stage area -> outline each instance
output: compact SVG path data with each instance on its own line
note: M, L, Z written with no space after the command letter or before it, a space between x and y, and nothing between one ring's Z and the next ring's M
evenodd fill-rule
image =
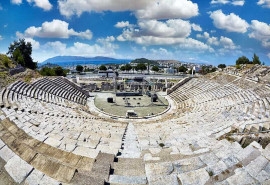
M157 93L159 100L156 102L151 102L151 97L147 96L148 95L138 96L133 96L119 97L112 93L96 93L95 96L95 103L96 107L103 111L108 113L111 114L119 116L126 116L126 112L129 110L134 110L138 115L138 117L142 117L146 116L153 115L160 113L167 109L168 105L168 103L166 99L158 93ZM113 99L113 103L109 103L107 102L107 98L109 98L112 97Z

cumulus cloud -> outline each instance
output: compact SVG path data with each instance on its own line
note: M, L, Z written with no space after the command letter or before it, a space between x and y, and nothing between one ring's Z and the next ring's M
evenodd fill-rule
M243 6L245 4L245 0L211 0L211 4L231 4L237 6Z
M30 42L32 46L33 51L34 50L38 50L40 47L40 43L37 41L31 38L25 38L26 43L27 42Z
M181 42L179 43L179 47L183 49L194 49L200 51L205 51L214 52L214 49L210 46L200 41L196 40L192 38L187 38L185 39Z
M213 23L217 28L227 30L225 31L232 32L244 33L246 32L249 25L246 21L242 19L237 15L233 13L228 14L230 15L226 15L221 11L223 10L216 10L218 11L210 12L210 18L213 19Z
M26 42L30 42L32 45L33 50L38 50L40 47L40 43L32 38L31 37L27 37L23 34L19 32L16 32L16 35L18 39L25 39Z
M54 41L56 42L49 42L45 44L44 49L49 50L51 55L65 55L84 56L95 56L99 55L106 56L114 56L115 54L114 48L110 48L102 46L103 45L95 44L92 45L88 44L79 42L75 42L72 46L67 46L66 44L59 41Z
M68 17L75 15L80 16L84 12L89 12L93 11L97 12L106 11L134 11L137 18L144 19L163 19L184 18L188 18L199 15L198 5L188 0L162 0L158 1L154 0L138 0L134 1L128 0L108 0L104 1L90 0L85 0L81 1L75 0L58 0L59 9L61 14Z
M12 5L13 4L17 4L18 5L22 3L22 0L11 0Z
M238 48L234 43L232 40L232 39L222 36L220 38L220 44L226 49L228 49L233 50Z
M209 33L205 32L202 34L197 34L197 38L201 38L206 39L207 44L215 46L219 46L225 48L223 49L233 50L239 48L239 46L236 46L233 41L233 40L227 37L221 36L220 38L216 37L211 37Z
M130 26L129 21L120 21L122 22L117 22L115 25L116 28L120 28L129 27Z
M185 0L162 0L158 1L150 0L150 2L146 8L141 9L137 11L136 11L135 15L136 13L137 18L144 19L159 19L157 20L166 19L173 19L177 18L186 19L196 16L199 14L199 9L197 4L192 2L193 1Z
M258 5L268 8L270 8L270 0L259 0L257 3Z
M191 26L189 22L188 21L184 21L180 19L171 19L164 22L163 22L155 20L149 20L139 21L138 25L139 25L140 30L141 30L139 34L150 36L161 37L186 37L190 35L191 30Z
M202 27L201 29L200 25L194 24L195 23L191 24L192 29L195 31L202 31Z
M262 45L265 47L270 47L270 24L265 23L257 20L252 20L251 23L251 27L252 31L249 35L250 38L253 38L262 42Z
M87 30L83 32L77 32L72 29L69 29L69 23L59 20L54 20L50 22L44 22L41 27L37 27L33 26L30 27L25 30L24 35L27 37L34 38L32 37L49 38L64 38L66 39L70 37L71 36L76 36L85 39L91 39L92 37L92 32L89 30Z
M51 10L52 6L53 7L51 3L50 4L49 0L27 0L28 3L34 3L34 5L40 8L41 8L46 11Z
M107 11L114 11L112 12L119 11L128 11L128 10L132 11L144 8L145 7L149 4L149 1L141 0L132 1L128 0L108 0L104 1L92 0L85 0L81 1L75 0L58 0L58 4L60 11L61 14L68 17L75 15L79 16L84 12L89 12L94 11L98 12Z
M3 40L3 38L0 34L0 40Z
M119 41L135 41L136 43L149 45L168 44L177 43L177 40L180 40L189 36L191 32L191 24L187 21L186 21L179 19L171 19L166 21L148 20L140 20L138 23L137 27L133 26L135 27L125 28L122 33L122 34L117 37L118 42Z

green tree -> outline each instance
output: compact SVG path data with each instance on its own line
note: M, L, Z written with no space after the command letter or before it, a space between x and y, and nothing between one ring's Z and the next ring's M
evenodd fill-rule
M121 72L122 71L130 71L132 68L133 67L129 64L127 64L120 67Z
M55 71L51 68L47 67L43 67L39 72L42 76L55 76Z
M158 72L159 71L159 67L157 66L153 66L151 70L155 72Z
M121 71L125 71L126 70L125 66L121 66L120 69Z
M218 67L219 68L223 70L225 67L226 69L226 65L224 64L219 64Z
M15 41L9 46L7 54L11 56L12 59L23 66L27 68L34 69L38 68L37 67L37 63L35 62L33 62L33 60L31 56L32 54L32 46L30 42L25 43L25 39L19 39L19 41Z
M138 63L135 67L136 72L137 71L141 71L142 73L142 71L147 69L147 66L143 63Z
M84 67L81 65L77 65L76 67L76 71L81 72L83 71Z
M180 66L178 69L179 73L180 72L186 73L188 69L184 66Z
M236 60L236 65L245 64L250 64L250 62L248 58L244 56L240 57Z
M54 68L54 72L56 76L66 76L66 74L63 68L59 66Z
M125 67L126 71L130 71L132 68L133 67L129 64L126 64Z
M255 64L259 64L260 66L261 62L258 56L254 53L253 57L252 60L253 58L252 63Z
M104 65L102 65L99 67L99 71L100 70L106 71L107 69L108 68Z

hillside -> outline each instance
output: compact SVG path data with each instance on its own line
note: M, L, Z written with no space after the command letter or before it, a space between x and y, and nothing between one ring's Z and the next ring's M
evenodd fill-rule
M11 76L9 73L9 69L13 68L16 66L11 59L7 56L3 54L0 54L0 90L4 87L13 82L17 80L21 80L27 82L29 82L32 78L36 78L41 76L40 75L38 72L28 69L24 72Z
M108 60L108 61L117 60L117 59L106 57L101 56L91 57L72 56L57 56L50 58L39 64L41 65L48 64L46 63L56 64L64 62L73 61L93 61Z

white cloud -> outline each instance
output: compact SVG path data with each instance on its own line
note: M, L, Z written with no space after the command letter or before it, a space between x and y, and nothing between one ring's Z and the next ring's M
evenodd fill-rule
M196 31L202 31L202 27L201 29L200 25L194 24L195 23L191 24L193 30Z
M211 3L212 4L231 4L237 6L243 6L245 4L245 0L212 0Z
M92 45L84 43L79 42L75 42L72 46L67 46L66 44L59 41L54 41L56 42L49 42L45 44L44 48L45 50L49 50L50 55L64 55L83 56L100 56L98 55L105 56L114 56L116 55L114 49L116 48L109 48L105 46L105 47L101 45L95 44Z
M216 37L210 37L209 33L205 32L202 34L197 34L197 38L202 38L206 39L208 44L211 45L213 45L218 46L220 43L218 38Z
M234 43L232 40L232 39L222 36L220 38L220 44L226 49L228 49L233 50L238 48Z
M171 19L164 22L163 22L155 20L149 20L139 21L138 26L139 24L140 31L139 35L143 35L159 37L179 37L183 38L189 36L191 32L191 25L188 21L184 21L180 19Z
M214 26L220 29L223 29L229 32L235 32L244 33L246 32L249 25L246 21L242 19L237 15L233 13L228 14L230 15L226 15L221 11L223 10L216 10L218 11L210 12L210 18L213 19Z
M22 3L22 0L11 0L12 5L13 4L17 4L18 5Z
M37 41L31 38L25 38L26 43L27 42L30 42L32 46L33 51L34 50L38 50L40 47L40 43Z
M179 44L179 47L183 49L194 49L200 51L205 51L214 52L214 49L210 46L204 43L197 40L190 38L186 38L188 39L184 39L182 43L181 41Z
M92 0L85 0L81 1L75 0L58 0L58 4L61 14L68 17L75 15L80 16L84 12L89 12L93 11L97 12L106 11L134 11L137 18L144 19L163 19L184 18L188 18L196 16L199 14L198 5L188 0L158 0L160 1L152 0L138 0L134 1L128 0L108 0L104 1Z
M245 2L244 0L240 0L236 1L233 1L232 4L236 6L242 6L246 3Z
M112 12L119 11L128 11L128 10L132 11L144 8L148 5L150 1L142 0L131 1L127 0L108 0L104 1L96 0L85 0L81 1L75 0L58 0L58 4L60 11L61 14L68 17L75 15L79 16L84 12L89 12L94 11L98 12L105 11L114 11Z
M115 37L113 36L109 36L105 38L101 38L97 39L97 43L100 43L102 47L109 51L114 51L114 50L119 48L119 46L113 43L115 41Z
M40 8L41 8L46 11L51 10L53 6L52 5L49 1L50 0L27 0L28 3L34 3L35 5L36 6Z
M135 41L136 43L149 45L168 44L178 43L179 41L180 40L189 36L191 32L191 25L188 21L184 21L180 19L171 19L166 21L148 20L139 20L138 25L135 29L135 27L125 28L122 33L122 34L117 37L118 42L119 41Z
M267 8L270 8L270 0L259 0L257 3L257 4Z
M44 22L41 27L36 27L32 26L26 29L24 33L25 36L27 37L34 38L32 37L51 38L68 38L71 36L76 36L85 39L91 39L92 37L92 32L89 30L87 30L83 32L77 32L72 29L69 29L69 23L59 20L54 20L51 22Z
M129 27L130 26L129 21L120 21L122 22L117 22L115 25L116 28L120 28Z
M169 58L173 58L173 53L164 48L152 49L154 48L150 49L151 54L151 58L154 58L159 59L164 58L168 59Z
M267 54L267 55L270 60L270 53Z
M233 41L233 40L227 37L221 36L220 38L216 37L211 37L209 33L205 32L202 34L197 34L197 38L202 38L206 39L207 43L207 44L217 46L223 47L225 49L229 50L233 50L239 48L239 46L236 46Z
M151 4L150 2L147 7L139 10L135 13L137 17L137 18L144 19L155 19L159 20L164 19L173 19L178 18L185 19L193 17L198 15L199 13L198 5L188 0L160 0L158 1L150 0Z
M250 38L253 38L262 42L262 45L265 47L270 47L270 24L265 23L257 20L252 20L251 23L251 27L252 31L249 35Z
M3 38L0 34L0 40L3 40Z

